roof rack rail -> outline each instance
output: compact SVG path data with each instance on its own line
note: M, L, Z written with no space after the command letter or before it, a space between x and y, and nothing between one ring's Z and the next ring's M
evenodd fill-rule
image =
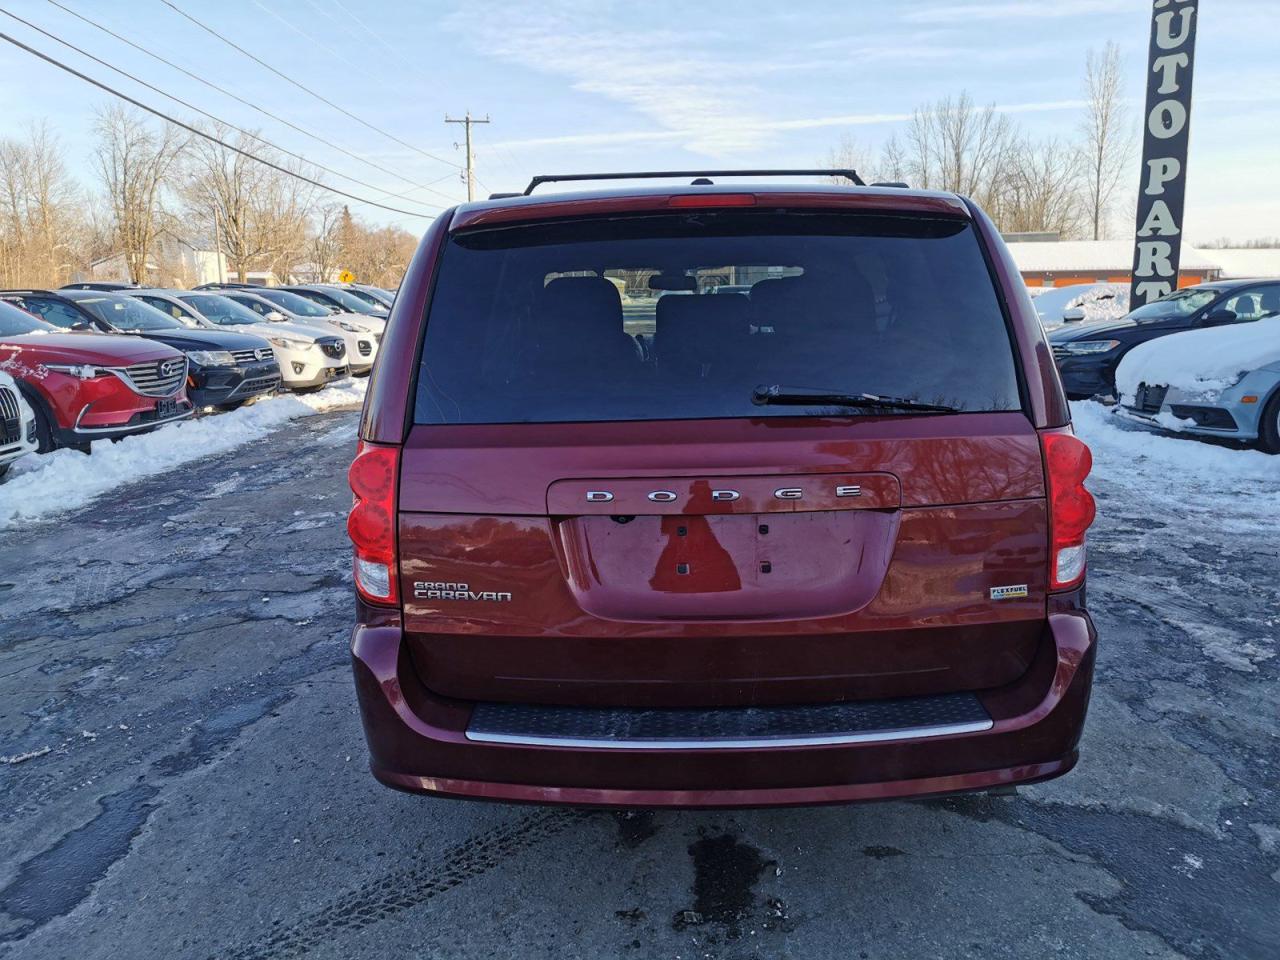
M896 188L909 189L909 183L902 181L877 181L870 184L870 186L877 187Z
M676 178L695 178L694 185L709 185L711 177L821 176L843 177L859 187L866 185L853 168L812 168L808 169L763 169L624 172L585 174L541 175L534 176L522 194L528 197L540 184L558 182L604 180Z

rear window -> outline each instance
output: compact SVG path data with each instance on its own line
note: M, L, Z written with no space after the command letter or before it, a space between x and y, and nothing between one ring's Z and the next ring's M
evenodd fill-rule
M516 423L858 415L862 410L818 405L756 406L752 394L761 386L902 398L969 411L1021 410L1011 339L971 224L957 219L859 215L746 213L737 211L558 222L453 235L444 250L427 321L415 407L417 423Z

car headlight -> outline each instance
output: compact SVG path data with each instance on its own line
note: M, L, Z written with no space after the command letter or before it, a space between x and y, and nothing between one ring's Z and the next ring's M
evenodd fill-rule
M306 350L314 347L314 342L307 341L280 336L266 338L275 345L283 348L295 350Z
M1102 341L1079 341L1063 343L1055 345L1055 350L1068 355L1088 355L1105 353L1119 346L1120 342L1116 340L1104 340Z
M235 359L231 352L222 350L214 350L212 351L191 351L187 355L191 363L203 367L235 366Z
M91 365L76 365L46 364L46 369L76 377L82 380L87 380L102 376L109 375L110 371Z

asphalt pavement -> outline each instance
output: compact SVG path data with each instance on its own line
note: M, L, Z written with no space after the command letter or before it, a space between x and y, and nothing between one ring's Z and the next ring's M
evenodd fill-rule
M1079 767L1065 778L1008 796L769 811L621 813L427 799L389 791L369 777L345 647L353 614L343 524L355 412L299 419L265 440L136 484L73 513L0 536L0 955L27 958L558 958L751 958L1115 957L1274 958L1280 955L1280 716L1275 649L1280 617L1280 545L1273 504L1253 513L1187 492L1184 509L1153 503L1139 483L1106 473L1092 481L1102 511L1091 552L1091 606L1102 638L1095 691Z

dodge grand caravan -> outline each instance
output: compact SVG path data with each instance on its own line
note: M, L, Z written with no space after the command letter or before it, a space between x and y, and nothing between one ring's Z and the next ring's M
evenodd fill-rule
M1085 607L1085 532L1094 517L1088 449L1074 436L1052 356L1015 267L991 222L971 201L951 194L855 185L639 186L535 196L504 196L446 211L426 233L400 289L366 403L350 475L357 611L351 655L374 776L397 789L472 798L624 806L746 806L821 803L1000 789L1059 776L1073 767L1090 691L1097 636Z

